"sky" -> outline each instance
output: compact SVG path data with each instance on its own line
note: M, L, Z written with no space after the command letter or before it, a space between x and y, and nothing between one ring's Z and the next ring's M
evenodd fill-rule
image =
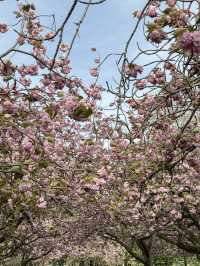
M126 42L137 21L133 16L133 11L143 8L147 0L106 0L103 4L91 6L84 22L81 27L78 39L77 39L71 54L71 60L73 69L73 73L88 81L92 80L87 69L95 65L93 62L96 57L91 51L92 46L96 48L101 59L110 53L118 53L122 52ZM73 1L71 0L34 0L30 3L34 3L39 13L44 15L55 14L56 21L56 25L59 26L65 17ZM5 22L10 25L15 23L15 17L13 13L16 9L16 0L6 0L0 2L0 14L1 22ZM116 72L115 63L118 58L113 56L102 66L100 80L103 82L107 81L111 82L115 78ZM66 42L70 42L76 27L75 23L79 21L79 19L83 12L85 5L79 4L79 5L66 27L64 34L64 38ZM0 54L12 45L15 37L13 33L8 34L2 35L1 33ZM140 27L134 38L133 42L139 41L143 42L142 36ZM137 54L134 44L129 52L132 57ZM23 63L24 58L21 56L17 59L19 63ZM49 18L49 22L45 17L45 23L49 24L53 21Z

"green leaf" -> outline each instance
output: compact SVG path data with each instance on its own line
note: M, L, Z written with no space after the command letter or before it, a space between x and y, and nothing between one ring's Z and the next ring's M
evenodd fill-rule
M28 12L31 10L29 9L35 10L35 6L32 4L25 4L27 5L22 5L21 10L24 12Z
M88 119L92 114L93 112L91 107L83 106L85 105L81 105L77 107L74 111L71 116L72 116L72 118L79 121L83 121Z
M42 160L40 161L39 161L38 165L42 168L47 168L49 163L47 160Z
M88 175L84 177L84 179L86 182L91 183L95 178L96 177L92 175Z

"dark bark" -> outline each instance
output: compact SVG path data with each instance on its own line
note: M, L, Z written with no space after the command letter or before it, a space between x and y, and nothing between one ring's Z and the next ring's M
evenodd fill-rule
M153 266L152 259L151 251L152 241L152 237L146 240L138 240L137 243L138 246L142 252L144 262L144 266Z
M145 261L144 266L153 266L152 262L149 260L150 261Z

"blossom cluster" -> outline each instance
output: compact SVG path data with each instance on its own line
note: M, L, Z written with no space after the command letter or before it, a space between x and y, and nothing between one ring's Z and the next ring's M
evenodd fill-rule
M177 44L179 48L183 49L184 52L194 55L199 55L200 53L200 33L199 31L187 32L189 31L185 32L178 38L178 40Z

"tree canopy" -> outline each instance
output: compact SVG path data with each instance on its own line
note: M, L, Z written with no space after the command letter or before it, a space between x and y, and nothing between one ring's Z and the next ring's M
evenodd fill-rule
M104 58L100 57L96 48L91 48L95 58L93 66L87 70L92 79L91 83L86 82L73 72L70 56L88 12L89 7L95 5L100 9L106 0L87 1L73 0L61 25L47 25L42 23L43 15L38 13L34 2L24 1L16 1L17 9L13 10L17 21L13 26L0 21L0 35L13 34L16 38L14 44L0 53L0 262L8 262L20 256L21 265L28 265L33 262L45 260L50 262L70 258L95 257L104 263L117 264L122 257L125 262L132 259L146 266L161 265L161 259L170 266L168 257L181 257L185 259L192 256L198 259L200 255L200 106L200 21L199 16L200 4L198 0L152 0L146 1L142 10L131 10L135 24L122 52L109 54ZM110 79L102 85L99 81L103 75L102 66L113 55L117 56L116 64L112 66L118 71L114 85ZM77 24L71 43L66 43L64 31L70 20L72 15L81 6L85 10ZM137 30L141 30L145 43L143 48L134 37ZM18 63L17 56L23 56L23 64ZM131 46L135 42L137 51ZM105 98L108 103L105 108Z

